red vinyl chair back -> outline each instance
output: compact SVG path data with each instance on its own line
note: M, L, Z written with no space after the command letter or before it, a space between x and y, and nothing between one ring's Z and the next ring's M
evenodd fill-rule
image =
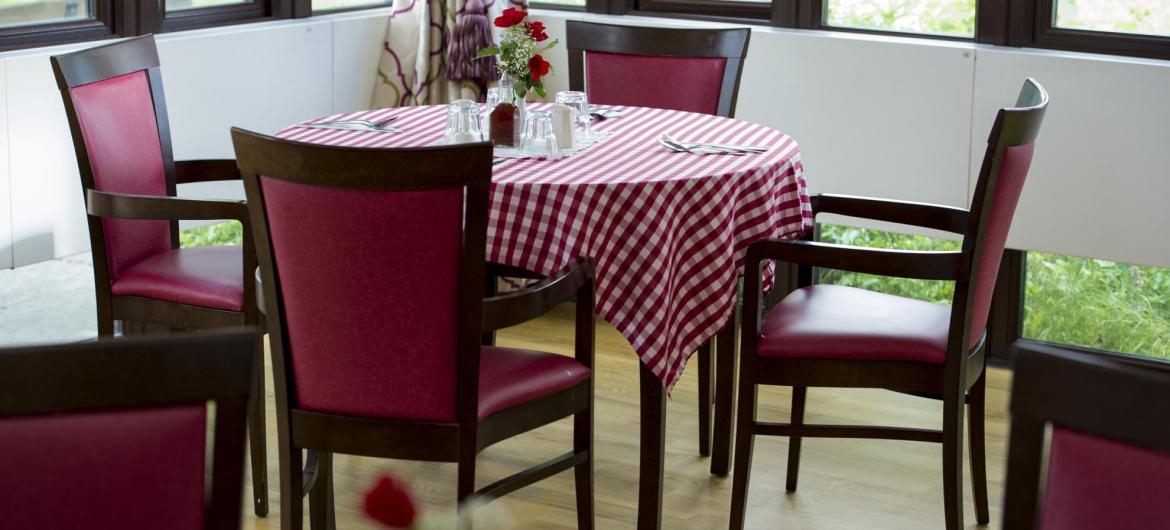
M159 61L152 37L146 36L92 50L87 54L77 54L55 57L54 68L67 105L71 107L68 113L84 189L127 194L163 196L176 194L173 161L161 85ZM100 219L98 230L90 230L96 258L103 253L109 267L111 281L116 280L123 271L146 258L177 247L177 223L156 220ZM100 61L119 75L105 76L89 69L61 67L60 61Z
M274 352L283 351L284 367L278 358L273 363L289 381L289 407L342 415L421 421L454 422L457 418L457 397L464 390L475 397L476 383L467 388L459 377L463 350L478 363L478 312L474 312L474 337L464 325L469 301L464 290L468 285L481 297L485 233L464 233L463 226L468 215L486 216L486 202L491 150L483 144L434 150L351 150L349 163L337 155L337 171L273 166L272 159L296 160L295 150L329 150L333 148L285 142L234 129L237 157L242 170L259 242L270 241L272 263L261 257L262 271L273 271L274 282L264 281L270 321L278 307L282 333ZM466 160L468 165L452 174L435 174L434 159ZM479 262L478 284L468 277L466 262ZM270 151L288 149L287 155Z
M245 417L253 357L254 334L232 334L160 341L124 341L0 351L0 439L0 451L6 456L0 475L0 529L73 528L124 530L235 528L239 526ZM207 401L216 403L213 482L207 484Z
M970 308L967 348L975 348L983 338L1000 265L1010 228L1031 163L1036 139L1048 102L1048 95L1038 83L1029 78L1019 96L1016 107L1000 110L989 140L971 211L975 225L970 232L975 236L966 238L964 250L972 253L975 269L968 297Z
M1007 489L1005 496L1005 529L1078 530L1121 528L1138 530L1170 528L1170 426L1170 367L1136 366L1116 360L1040 346L1021 352L1017 360L1011 402L1012 422ZM1045 429L1050 425L1051 437L1045 466Z
M268 226L280 281L294 377L300 408L345 415L439 421L455 420L455 385L459 305L458 290L462 243L463 193L459 188L419 191L362 190L305 184L260 177ZM320 253L321 243L332 251Z
M737 92L751 29L707 30L653 28L568 21L567 26L567 44L569 49L570 88L587 92L590 103L605 105L620 105L662 108L731 117L734 113Z
M591 102L598 104L636 106L662 108L708 114L717 114L722 82L727 59L720 57L670 57L585 51L585 89Z

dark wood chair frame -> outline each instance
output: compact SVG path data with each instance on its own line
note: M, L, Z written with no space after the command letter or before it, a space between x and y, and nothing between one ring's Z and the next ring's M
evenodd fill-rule
M789 448L786 490L796 491L801 445L803 437L868 438L942 443L943 449L945 517L947 530L962 529L963 511L962 490L964 407L970 405L972 475L978 523L989 522L984 446L985 334L973 348L968 348L971 318L980 257L999 172L1006 148L1031 143L1037 136L1049 99L1039 84L1029 78L1017 108L1000 109L993 127L971 210L926 204L836 195L820 195L813 198L814 214L828 213L928 228L963 235L961 251L908 251L862 248L803 240L766 240L751 244L747 253L739 396L730 529L743 529L755 435L788 436ZM757 351L762 316L761 267L768 259L799 265L797 287L812 284L812 266L878 275L955 282L945 365L903 361L864 361L760 357ZM943 400L943 430L875 426L807 425L803 419L808 387L841 387L889 389ZM758 422L756 408L758 385L793 386L791 423Z
M584 52L596 52L666 57L696 57L725 58L726 62L716 115L727 117L734 116L739 86L751 32L750 28L722 29L676 29L604 24L570 20L566 23L570 90L585 91Z
M162 332L173 330L191 331L251 325L264 334L263 316L257 311L253 272L257 267L246 203L239 201L177 198L177 184L240 179L234 159L174 161L157 49L152 35L146 35L50 58L70 127L84 194L93 260L99 338L114 338L116 320L121 322L123 335ZM111 272L108 264L102 218L169 220L172 249L179 246L178 220L236 220L243 224L243 312L228 311L138 296L116 296L111 293ZM72 88L139 71L145 71L152 96L166 178L166 196L148 196L96 191L92 166L71 93ZM264 407L264 369L256 370L250 422L250 440L255 514L264 518L268 512ZM263 342L256 341L257 366L263 367Z
M1051 424L1170 455L1170 368L1141 366L1096 355L1081 353L1044 345L1035 345L1019 352L1015 362L1011 403L1011 424L1003 528L1007 530L1030 530L1039 528L1047 447L1045 437L1046 427Z
M255 330L249 330L181 337L145 338L0 350L0 418L156 407L215 402L212 476L205 509L204 529L213 530L231 529L240 527L246 413L255 366L253 352L257 338Z
M585 91L585 51L668 57L723 57L726 61L716 116L734 117L738 91L751 34L750 28L726 29L674 29L605 24L576 21L567 21L567 42L569 61L570 90ZM730 466L734 389L734 368L738 322L736 312L722 331L697 351L699 390L699 451L702 456L712 456L711 473L726 476ZM712 357L717 357L713 368Z
M477 417L481 341L486 333L534 319L566 301L576 301L575 360L593 369L595 336L593 265L588 259L578 259L553 276L520 290L484 299L486 234L492 151L491 144L481 143L452 147L383 150L324 146L281 140L237 129L231 130L257 236L267 315L275 324L270 335L275 376L281 480L281 523L284 530L302 528L302 497L309 495L311 528L333 528L332 453L375 457L458 463L458 498L461 508L471 497L489 501L566 470L575 470L579 529L593 529L593 377L559 393L497 412L480 421ZM466 190L466 206L460 282L460 320L458 326L457 414L454 422L408 421L358 417L309 411L298 407L278 266L274 258L259 176L312 185L373 190L419 191L460 187ZM476 490L475 483L476 454L490 445L569 416L575 419L572 451ZM494 275L524 276L532 273L500 265L492 265ZM302 462L302 449L308 449L308 462Z

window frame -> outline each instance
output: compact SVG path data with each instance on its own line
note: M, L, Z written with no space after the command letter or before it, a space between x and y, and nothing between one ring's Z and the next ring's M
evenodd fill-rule
M306 0L304 10L309 13L309 16L328 15L358 11L372 9L378 9L392 7L394 0L375 0L379 3L374 4L345 7L322 10L313 10L312 5L312 0ZM302 0L295 0L299 2Z
M49 22L8 27L0 27L0 52L12 50L68 43L116 38L135 26L134 18L118 12L116 0L94 0L92 16L85 19Z
M187 9L173 12L168 12L165 6L165 0L138 0L139 24L138 34L161 33L265 21L291 17L291 0L255 0L245 3Z
M1058 0L1034 0L1019 2L1008 0L977 0L977 42L1016 47L1027 47L1089 53L1170 60L1170 36L1158 36L1105 31L1063 28L1056 25L1056 9Z
M950 35L930 33L832 25L827 22L827 14L828 2L833 0L773 0L773 6L775 10L780 12L778 19L774 16L777 25L784 26L779 20L791 19L793 25L787 27L806 29L880 35L898 37L921 38L962 42L978 41L979 31L979 14L978 9L983 0L976 0L976 23L975 34L971 36ZM782 6L787 3L794 6Z

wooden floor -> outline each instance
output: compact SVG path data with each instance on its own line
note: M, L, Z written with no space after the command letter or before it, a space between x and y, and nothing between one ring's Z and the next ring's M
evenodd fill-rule
M747 527L757 529L939 529L943 527L941 445L894 441L808 439L804 444L799 491L789 495L783 490L787 445L786 438L760 437L756 442ZM638 373L632 348L613 328L602 322L598 327L596 389L596 526L602 530L635 528L639 445ZM732 480L708 474L708 460L697 455L697 364L693 361L669 402L663 527L667 529L726 529ZM389 472L410 482L423 510L435 512L454 509L455 464L422 463L339 456L335 461L337 529L377 528L365 519L360 508L364 492L381 473ZM884 423L929 428L941 427L941 403L885 391L826 389L811 389L809 395L805 421L828 423ZM482 509L476 519L476 529L571 529L576 527L573 476L567 472L503 498ZM571 447L571 423L564 421L492 447L480 455L477 483L482 486L526 466L563 453ZM988 382L987 454L992 526L999 527L1006 447L1009 371L992 370ZM499 344L570 354L572 336L571 311L559 310L544 318L500 333ZM279 501L271 378L268 380L270 515L265 519L255 518L249 501L244 501L244 529L279 529ZM788 389L768 389L761 392L761 418L786 422L790 402ZM976 529L968 471L964 471L967 527ZM250 499L250 481L247 477L245 499Z

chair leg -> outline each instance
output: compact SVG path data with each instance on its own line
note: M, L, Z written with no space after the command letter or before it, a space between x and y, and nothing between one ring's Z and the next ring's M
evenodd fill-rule
M735 437L734 467L731 512L729 530L742 530L744 526L753 452L756 401L758 388L756 384L745 377L740 383L737 421Z
M458 480L457 493L458 505L457 509L459 521L458 530L472 530L473 526L472 519L472 512L468 503L475 491L476 457L474 450L462 450L458 464Z
M256 359L255 372L249 404L249 433L250 457L253 488L254 512L259 517L266 517L269 512L267 476L266 427L266 416L265 381L263 332L259 332L258 340L255 353Z
M736 366L738 334L738 311L733 311L732 317L724 328L716 335L715 355L716 359L715 374L716 381L712 451L710 466L710 474L724 476L728 474L732 455L732 436L734 432L735 394L737 370Z
M712 401L712 346L710 340L699 348L698 355L698 366L699 450L700 456L711 456L711 423Z
M583 451L588 452L586 461L576 466L574 470L576 487L578 530L592 530L594 526L594 501L593 478L594 469L593 432L593 409L591 405L589 408L574 415L574 450L577 454Z
M303 459L301 448L287 447L282 444L279 448L278 452L280 472L280 488L281 492L280 511L280 522L282 530L302 530L304 485Z
M786 479L786 491L794 492L797 488L802 438L798 436L790 436L789 442L788 465ZM807 393L807 387L793 387L792 399L791 422L793 426L803 425L804 412Z
M332 453L317 451L317 458L316 475L309 493L310 513L310 530L335 530L335 518L332 465L333 457Z
M986 374L982 374L969 392L969 428L971 469L977 524L986 525L990 522L986 472L985 441L985 402Z
M960 530L963 526L963 483L962 476L964 464L963 444L964 406L963 397L944 400L943 437L944 506L945 516L945 530Z

